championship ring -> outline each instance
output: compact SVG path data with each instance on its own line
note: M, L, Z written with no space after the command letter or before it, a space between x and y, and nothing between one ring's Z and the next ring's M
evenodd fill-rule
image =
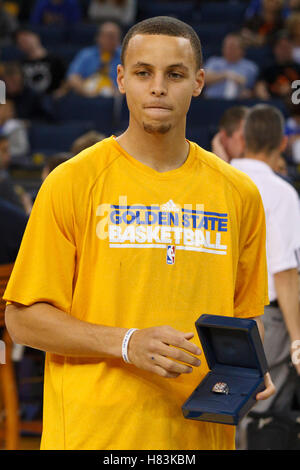
M216 393L225 394L229 394L229 389L228 385L224 382L218 382L213 386L212 391L212 392Z

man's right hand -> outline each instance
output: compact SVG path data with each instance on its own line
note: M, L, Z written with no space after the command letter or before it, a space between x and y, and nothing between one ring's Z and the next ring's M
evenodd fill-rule
M198 367L201 363L196 356L201 354L201 349L189 341L194 337L194 333L183 333L169 326L159 326L138 330L134 332L130 340L128 350L128 357L131 363L137 367L157 374L163 377L170 378L175 378L184 373L190 373L194 369L190 366Z

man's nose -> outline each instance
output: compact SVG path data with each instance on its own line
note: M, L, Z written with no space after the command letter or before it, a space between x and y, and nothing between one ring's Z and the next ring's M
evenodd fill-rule
M153 79L151 83L151 94L154 96L165 96L167 93L167 88L165 78L162 74L157 74L157 75L153 77Z

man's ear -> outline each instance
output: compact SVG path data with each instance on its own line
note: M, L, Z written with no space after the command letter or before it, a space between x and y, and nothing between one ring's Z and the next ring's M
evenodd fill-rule
M285 135L282 139L279 150L280 150L280 153L284 152L286 149L288 142L288 137L286 136Z
M205 80L205 74L204 69L199 69L196 73L195 85L194 89L193 94L192 96L196 97L200 95L204 86Z
M121 94L125 94L124 79L124 66L120 64L117 67L117 82L119 90Z

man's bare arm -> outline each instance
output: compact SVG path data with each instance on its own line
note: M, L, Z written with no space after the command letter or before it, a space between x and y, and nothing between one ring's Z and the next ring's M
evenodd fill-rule
M14 303L6 307L6 313L5 317L7 329L15 343L26 345L33 348L65 356L104 358L122 358L122 342L127 329L95 324L79 320L48 303L40 302L29 306ZM194 356L201 353L198 347L189 341L194 335L190 333L184 333L167 326L160 326L138 330L133 334L129 343L128 354L130 361L139 368L153 372L165 377L176 377L182 373L188 373L193 370L191 366L201 365L199 359Z
M286 327L290 337L291 343L296 340L300 340L300 323L299 300L299 287L298 272L296 268L287 270L274 274L274 283L278 302L283 315ZM300 376L300 364L294 366Z

